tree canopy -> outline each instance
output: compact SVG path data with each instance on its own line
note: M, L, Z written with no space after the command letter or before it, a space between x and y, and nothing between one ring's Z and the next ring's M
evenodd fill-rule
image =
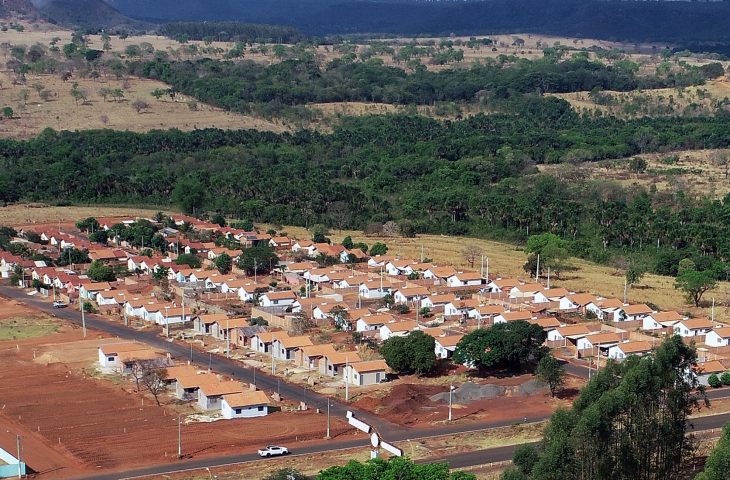
M414 331L403 337L395 336L388 338L381 347L380 351L389 367L396 372L404 374L413 373L420 375L430 373L436 367L437 361L435 353L435 338L420 331Z
M528 363L538 361L546 353L542 344L546 338L546 334L540 326L520 320L503 323L498 323L490 327L474 330L463 337L457 345L453 357L455 362L479 369L492 368L507 368L517 370L523 369Z

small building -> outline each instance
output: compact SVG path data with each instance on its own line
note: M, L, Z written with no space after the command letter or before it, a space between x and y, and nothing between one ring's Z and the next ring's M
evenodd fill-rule
M296 355L297 362L299 366L313 370L319 370L320 363L327 354L336 354L337 352L332 343L318 345L304 346L299 349Z
M262 307L269 308L287 308L292 307L297 298L296 295L293 291L290 290L286 291L267 292L260 296L259 302Z
M202 314L194 317L194 329L197 333L206 334L212 334L212 329L213 325L217 322L225 321L229 317L225 314Z
M446 359L451 358L459 341L463 338L463 335L448 335L450 336L438 337L435 340L435 353L438 358L442 359Z
M525 321L529 321L533 319L533 313L527 310L523 310L521 311L516 311L504 312L500 314L495 316L493 320L494 324L502 323L506 323L512 321L516 321L520 320Z
M712 321L706 318L695 318L691 319L682 320L676 323L673 328L675 333L683 337L689 337L705 335L711 331L714 325Z
M621 338L618 334L611 332L604 332L585 336L577 340L577 348L580 350L592 349L595 353L598 348L598 352L605 351L609 348L618 344L621 342Z
M708 386L708 381L710 376L714 374L719 376L728 371L722 362L716 360L702 363L698 363L695 368L695 373L697 377L699 384L704 386Z
M313 344L309 336L296 336L292 337L288 336L280 336L274 338L272 351L275 358L282 360L294 360L299 349L306 346L312 346Z
M414 321L403 321L397 322L388 323L382 326L379 330L379 334L380 338L384 341L393 336L405 336L409 333L417 328L417 323Z
M186 401L198 401L198 391L202 384L203 385L217 382L217 377L213 374L204 371L202 372L195 372L191 374L179 374L175 376L175 395L179 400Z
M242 418L251 418L269 415L269 400L266 394L262 391L256 391L246 391L238 393L223 395L221 405L221 412L223 417L227 419Z
M721 347L730 345L730 326L726 326L711 330L706 334L705 339L705 345L713 347Z
M609 358L620 361L631 355L643 356L651 351L652 347L650 343L646 341L628 341L609 348L608 353Z
M362 332L374 330L379 330L382 326L395 320L395 316L385 313L379 314L369 314L361 316L355 320L355 330L358 332Z
M620 319L620 321L626 321L643 320L647 316L653 313L652 308L644 304L640 304L636 305L630 305L623 307L623 318Z
M375 385L385 380L389 369L384 360L375 360L371 361L364 361L354 362L347 365L343 372L345 380L351 385L360 386Z
M586 325L576 324L578 325L571 325L558 328L548 331L547 336L547 341L563 341L565 346L569 340L573 343L577 343L578 340L590 334L591 332Z
M281 338L288 337L288 333L284 331L278 331L274 332L263 332L257 333L251 337L251 349L258 352L271 354L273 350L273 344L276 338Z
M243 392L243 388L242 384L236 381L216 381L211 383L206 383L199 386L198 393L198 406L203 410L219 410L222 405L223 396Z
M326 376L333 377L339 377L343 372L347 364L362 361L358 353L353 351L347 351L343 352L335 351L337 352L324 354L319 364L319 373Z
M675 311L666 311L662 312L653 312L642 319L642 330L648 331L661 329L674 326L678 322L684 319L682 315Z
M158 359L163 360L165 355L160 354L143 344L134 342L122 342L105 344L98 347L98 353L99 363L102 371L123 373L126 374L130 372L132 363L143 360L150 361ZM161 367L166 365L160 363Z

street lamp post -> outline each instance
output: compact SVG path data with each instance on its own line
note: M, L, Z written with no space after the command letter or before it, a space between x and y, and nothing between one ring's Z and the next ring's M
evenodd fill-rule
M181 417L179 414L178 419L178 458L182 458L181 439Z
M83 337L86 338L87 334L86 330L85 313L85 304L83 298L84 297L79 296L80 300L82 324Z
M165 306L165 322L166 338L169 338L169 306Z
M454 388L453 383L450 384L449 395L449 402L448 417L448 421L451 422L452 420L452 414L453 394Z
M327 401L327 430L326 439L330 439L331 438L330 433L330 400L328 396Z

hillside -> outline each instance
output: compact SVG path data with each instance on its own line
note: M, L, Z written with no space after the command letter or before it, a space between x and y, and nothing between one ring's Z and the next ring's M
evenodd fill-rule
M142 21L132 19L124 15L102 0L34 0L34 4L40 13L50 22L65 26L76 27L137 30L145 30L150 26Z
M730 32L726 27L726 20L730 15L730 2L635 2L587 0L489 0L473 2L406 2L402 0L364 1L342 0L254 0L243 2L228 0L162 0L151 2L144 0L107 0L126 16L164 21L183 20L191 21L226 20L293 25L310 34L344 34L374 32L393 34L432 34L436 35L527 32L557 35L638 41L661 41L685 44L703 42L730 42Z

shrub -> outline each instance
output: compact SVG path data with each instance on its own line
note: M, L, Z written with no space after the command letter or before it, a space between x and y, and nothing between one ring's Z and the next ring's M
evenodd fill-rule
M713 374L709 376L708 381L708 385L714 388L718 388L722 386L722 383L720 379L717 374Z
M728 386L730 385L730 372L725 372L720 376L720 380L723 385Z

